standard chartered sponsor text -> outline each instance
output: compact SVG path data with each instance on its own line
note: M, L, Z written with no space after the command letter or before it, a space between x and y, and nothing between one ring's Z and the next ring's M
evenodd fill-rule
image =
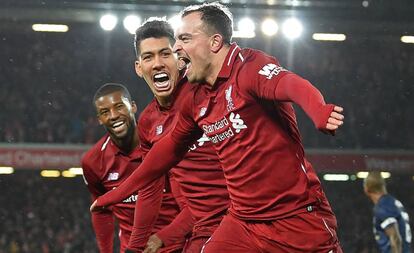
M229 125L227 118L226 120L226 117L222 117L224 118L220 120L215 122L215 123L208 125L203 125L202 127L205 134L208 135L208 134L216 131L221 129Z

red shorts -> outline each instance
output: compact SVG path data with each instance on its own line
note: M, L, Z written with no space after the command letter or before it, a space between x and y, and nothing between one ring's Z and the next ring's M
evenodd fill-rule
M219 224L215 224L217 225L214 225L198 227L195 226L191 236L189 240L187 242L184 248L183 253L200 253L204 245L211 236L213 233L217 228Z
M294 253L342 253L336 233L336 218L330 213L314 209L309 212L306 211L297 215L279 220L254 222L241 220L230 214L226 215L219 227L205 245L201 252L204 253Z
M179 253L183 252L183 244L181 243L177 244L175 244L167 246L165 246L161 248L156 252L158 253Z

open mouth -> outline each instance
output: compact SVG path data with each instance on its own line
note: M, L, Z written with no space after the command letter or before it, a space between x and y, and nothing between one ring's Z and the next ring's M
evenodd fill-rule
M179 67L180 69L184 69L186 67L188 68L191 63L190 59L188 57L184 56L180 56L178 57L179 63Z
M126 126L126 122L124 121L119 121L117 122L116 122L112 124L112 128L117 132L122 131Z
M154 84L157 89L158 90L162 91L165 90L169 90L170 78L167 73L163 72L160 73L158 73L153 76Z

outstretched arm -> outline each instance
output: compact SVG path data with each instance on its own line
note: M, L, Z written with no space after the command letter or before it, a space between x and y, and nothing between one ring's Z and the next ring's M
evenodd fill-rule
M173 140L169 134L156 143L149 152L140 166L119 186L115 189L108 192L96 200L92 205L90 209L92 211L96 211L113 204L120 202L128 196L140 190L148 187L152 182L165 174L171 168L177 164L183 157L186 153L188 149L186 145L182 145Z
M146 187L154 180L162 176L178 163L184 156L188 150L188 146L202 135L202 133L193 119L193 115L192 111L193 107L192 101L192 97L188 96L180 111L177 116L178 118L176 126L170 133L154 144L146 156L143 162L120 186L97 199L90 208L91 211L99 210L101 208L118 202L135 192Z
M326 133L334 134L335 130L339 128L343 123L344 116L342 115L343 109L342 107L330 104L326 104L322 95L317 88L316 88L308 81L293 73L289 73L281 77L277 85L275 93L275 98L278 100L294 102L302 108L312 120L318 129Z

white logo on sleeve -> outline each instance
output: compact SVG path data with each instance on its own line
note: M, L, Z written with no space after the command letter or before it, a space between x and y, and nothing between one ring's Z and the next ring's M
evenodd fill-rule
M163 125L158 125L156 128L156 135L158 135L162 134L163 130Z
M266 76L267 79L272 79L272 77L277 75L281 72L286 71L288 71L282 67L272 63L269 63L262 67L262 68L258 73L261 75Z
M204 116L207 110L207 108L206 107L202 107L200 111L199 116L202 117Z
M119 176L119 173L117 172L112 172L110 173L109 174L107 180L109 181L113 181L118 180Z
M232 85L230 85L228 89L225 90L225 98L227 102L227 110L228 112L234 109L235 109L233 101L231 96L232 90Z
M234 128L236 133L238 133L242 130L240 129L246 129L247 127L244 123L243 119L241 119L239 114L234 114L233 111L230 115L229 119L232 123L233 128Z

